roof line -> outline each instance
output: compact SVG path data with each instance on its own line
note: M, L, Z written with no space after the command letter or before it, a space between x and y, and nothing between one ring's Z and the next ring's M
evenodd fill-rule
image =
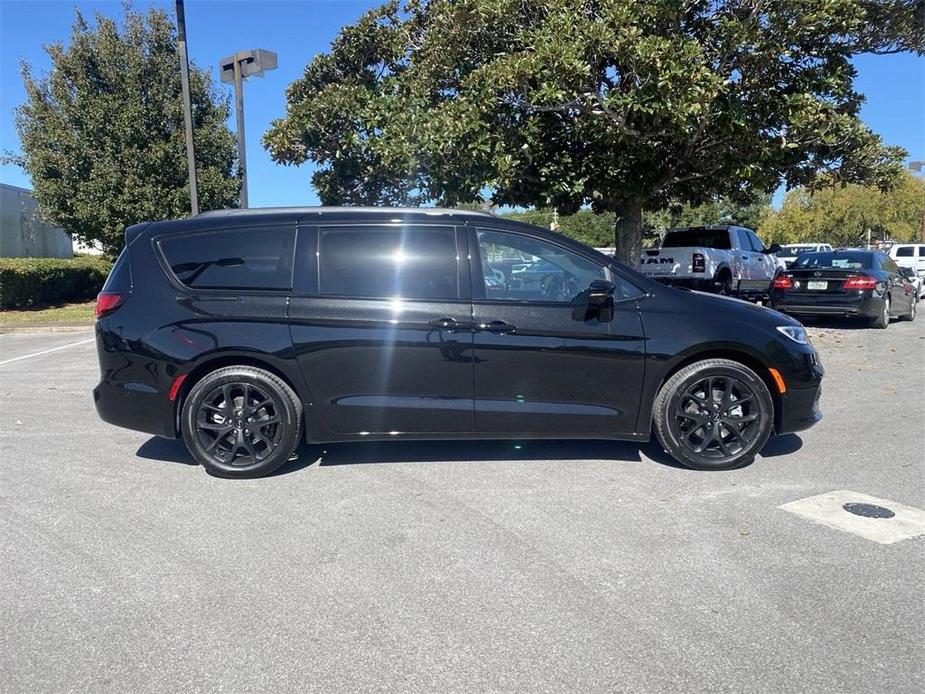
M374 207L314 206L282 206L280 207L245 208L222 209L200 212L195 218L206 217L239 216L280 213L307 214L337 213L341 212L354 213L374 213L391 214L400 213L407 214L411 213L437 216L452 215L495 217L489 212L433 207Z

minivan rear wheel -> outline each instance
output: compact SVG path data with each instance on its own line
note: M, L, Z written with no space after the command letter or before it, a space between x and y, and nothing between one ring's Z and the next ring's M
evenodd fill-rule
M196 383L183 403L181 425L183 439L192 456L212 475L231 478L246 478L263 476L273 472L290 458L298 444L301 430L301 404L295 392L279 377L263 369L249 366L230 366L211 372Z
M773 404L769 390L762 379L753 370L742 364L728 359L705 359L682 368L663 384L654 402L653 419L656 436L663 447L675 460L690 468L704 470L731 469L749 464L764 446L771 433L774 416Z

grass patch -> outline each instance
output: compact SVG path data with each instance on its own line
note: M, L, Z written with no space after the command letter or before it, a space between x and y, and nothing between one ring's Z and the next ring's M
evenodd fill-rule
M52 306L38 306L25 309L9 310L0 310L0 327L14 325L26 325L36 323L93 323L94 317L95 300L85 302L68 303Z

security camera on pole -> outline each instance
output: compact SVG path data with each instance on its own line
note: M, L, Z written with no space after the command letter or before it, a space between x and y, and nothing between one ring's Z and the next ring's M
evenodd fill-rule
M242 51L221 60L219 65L221 82L234 83L235 91L236 123L239 163L242 179L242 185L240 197L240 208L248 208L248 191L244 125L243 82L244 78L252 76L260 76L268 70L277 69L277 53L259 48L246 51Z

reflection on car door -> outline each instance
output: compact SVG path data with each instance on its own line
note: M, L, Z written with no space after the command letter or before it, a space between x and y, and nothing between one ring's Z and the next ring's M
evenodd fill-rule
M396 224L325 226L300 229L295 276L298 290L291 299L289 314L292 338L299 365L325 426L340 434L384 434L472 431L474 427L472 396L473 383L471 305L468 296L468 269L465 260L464 235L452 226L424 226Z
M611 277L611 272L594 261L556 244L528 235L483 228L469 232L472 263L475 381L475 421L478 432L517 432L548 436L634 432L643 377L645 348L641 321L633 293L642 294L632 285L614 276L618 287L613 320L584 319L586 302L582 295L592 280ZM506 267L524 268L502 283L484 280ZM535 275L529 284L516 281L526 271Z

